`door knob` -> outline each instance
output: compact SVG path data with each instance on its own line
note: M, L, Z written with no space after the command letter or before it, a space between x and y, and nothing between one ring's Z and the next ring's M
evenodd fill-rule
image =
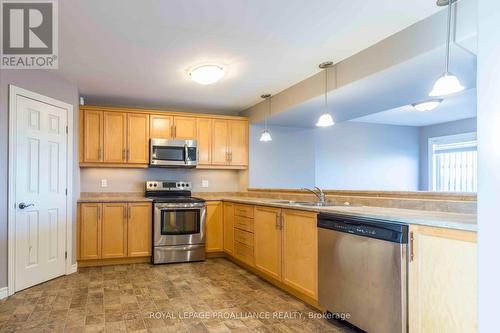
M31 206L34 206L34 204L26 204L23 202L21 202L18 207L20 208L18 209L23 209L27 208Z

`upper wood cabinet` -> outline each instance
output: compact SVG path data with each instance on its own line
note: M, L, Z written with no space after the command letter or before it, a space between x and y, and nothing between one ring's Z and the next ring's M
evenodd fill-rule
M248 166L248 122L245 120L231 120L217 119L213 121L212 158L212 165L228 166L233 167L239 167L244 168Z
M212 165L212 146L213 120L208 118L197 118L197 134L198 156L198 165L202 166L205 165Z
M80 117L80 167L148 167L149 161L149 142L151 138L187 140L198 140L198 167L216 169L245 169L248 165L248 121L242 117L198 115L194 114L181 115L180 113L170 113L160 114L154 111L135 109L125 109L105 107L82 106Z
M173 139L173 116L151 115L150 118L150 134L151 138L160 139Z
M126 159L127 163L149 164L149 115L145 114L128 113L127 116L127 144Z
M477 332L477 241L475 232L411 225L410 232L409 285L408 297L409 313L409 332L415 333L434 332Z

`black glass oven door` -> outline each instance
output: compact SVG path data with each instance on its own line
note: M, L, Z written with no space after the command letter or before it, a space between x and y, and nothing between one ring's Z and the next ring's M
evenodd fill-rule
M200 234L200 209L178 209L174 210L162 209L161 212L161 217L160 234L163 235L173 236L174 235L183 235Z

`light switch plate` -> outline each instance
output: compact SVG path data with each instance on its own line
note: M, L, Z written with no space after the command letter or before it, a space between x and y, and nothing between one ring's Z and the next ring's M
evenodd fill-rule
M202 180L202 188L208 188L209 186L209 181L207 180Z
M101 187L104 188L108 187L108 184L107 179L101 179Z

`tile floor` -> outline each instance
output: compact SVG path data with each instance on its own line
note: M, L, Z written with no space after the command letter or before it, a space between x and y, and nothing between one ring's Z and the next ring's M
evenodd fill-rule
M331 324L323 319L309 317L320 314L300 301L225 259L211 259L204 262L196 263L152 266L147 264L123 265L80 269L78 273L58 278L18 293L0 302L0 332L209 332L352 332L346 328Z

